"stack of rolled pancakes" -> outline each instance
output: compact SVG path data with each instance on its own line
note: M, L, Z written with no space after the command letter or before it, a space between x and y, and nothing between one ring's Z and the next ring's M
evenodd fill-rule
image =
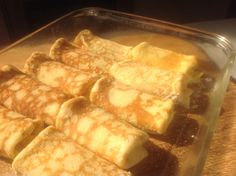
M35 176L44 175L55 175L118 176L133 175L126 170L136 165L148 155L145 145L149 138L148 133L156 133L164 135L173 118L176 103L188 108L192 91L187 85L198 81L200 73L196 73L197 62L194 56L185 55L155 47L144 42L132 47L119 44L99 37L87 30L83 30L78 34L73 42L69 42L62 38L55 41L48 55L43 53L35 52L28 58L22 71L10 65L3 66L0 71L0 155L13 160L12 167L18 174Z

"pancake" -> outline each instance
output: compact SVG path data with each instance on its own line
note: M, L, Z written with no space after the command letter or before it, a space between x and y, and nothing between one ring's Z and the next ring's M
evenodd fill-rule
M107 72L107 71L110 67L115 61L107 57L91 52L91 51L79 48L74 44L71 43L62 38L59 39L53 44L50 50L49 56L54 60L59 61L65 64L76 68L82 71L89 72L96 75L99 74L103 74Z
M105 56L111 59L116 61L116 62L129 60L133 60L144 63L148 66L153 66L157 67L161 69L165 69L185 73L192 72L198 65L198 61L194 55L187 55L179 53L169 50L160 48L150 44L146 42L142 42L134 46L126 46L113 41L98 36L94 34L89 30L85 29L78 33L73 42L80 48L89 50L101 56Z
M117 165L121 168L126 169L131 167L135 165L145 158L148 154L143 144L147 142L149 136L144 132L137 129L126 122L118 119L113 115L98 107L92 104L87 100L83 97L77 97L79 98L72 99L65 103L63 105L58 115L56 126L68 136L75 140L78 143Z
M93 34L90 30L86 29L78 33L79 34L75 37L74 42L79 48L81 48L89 50L99 55L100 56L106 57L116 61L124 60L127 58L127 54L131 47L123 45L113 41L109 40L103 38Z
M128 176L132 175L128 172L120 169L113 164L99 157L93 153L77 144L62 133L57 131L54 127L50 126L44 130L15 158L12 165L14 170L18 173L23 175L30 176L40 176L45 175L49 176L64 175L68 175L73 176L77 175L96 176Z
M85 103L88 109L81 109L80 106L83 105L84 98L77 98L71 99L56 89L47 86L29 77L28 75L24 74L18 70L14 69L17 74L7 79L0 87L4 91L0 93L1 102L5 105L7 105L11 108L23 114L31 113L31 115L37 115L39 119L43 120L45 123L54 125L59 129L66 133L70 137L80 144L84 145L92 151L99 154L103 157L123 168L127 168L133 166L147 156L147 153L143 146L143 142L147 141L148 137L145 133L133 127L122 122L115 118L110 114L101 109L100 109L103 113L96 117L92 116L93 110L96 114L97 106L88 105L91 103ZM117 131L116 127L108 129L107 124L109 121L117 125L121 129L125 129L124 133L134 138L127 141L119 135L121 134L114 131ZM98 130L94 130L84 131L83 135L79 133L76 129L80 131L86 128L86 121L91 122L91 117L96 122L94 128ZM99 138L103 134L98 129L106 129L107 134L103 133L107 138L106 146L102 146L103 139ZM18 98L18 92L24 90L26 96ZM50 114L50 119L43 116L48 114L41 110L45 109L49 112L54 112ZM93 141L86 143L84 136L93 138ZM13 70L13 67L7 66L8 70L5 75L11 70ZM9 104L5 97L8 95L7 99L15 100L10 102ZM37 95L33 94L34 90L39 90ZM103 118L107 118L110 118L106 124ZM18 85L17 90L13 89L16 87L15 82ZM84 115L79 114L84 111L86 111ZM32 101L28 101L29 97L31 97ZM114 146L120 146L119 150ZM138 151L141 155L136 155ZM46 98L42 99L42 96ZM49 105L47 108L47 102ZM112 150L112 154L109 150ZM69 127L65 124L70 125ZM12 82L15 84L10 84Z
M186 55L174 52L170 50L159 48L150 44L146 42L143 42L135 46L129 51L128 56L130 59L144 63L149 66L152 66L157 67L163 69L171 70L184 73L192 72L197 66L198 64L196 57L192 55Z
M44 126L42 121L30 119L22 115L12 111L0 105L0 156L2 156L6 158L13 159L27 144L31 142L36 135L42 130Z
M107 77L103 77L97 81L91 90L90 97L90 101L97 105L114 114L118 117L127 121L133 125L146 131L155 133L164 134L169 125L172 120L174 112L174 104L173 100L169 100L163 101L157 97L151 94L145 93L138 90L132 88L126 85Z
M192 94L192 90L187 87L190 81L183 73L174 71L160 69L155 67L149 67L144 64L131 61L127 61L125 62L120 62L114 65L110 68L109 73L116 79L121 82L141 91L156 95L158 97L162 100L172 99L188 108L190 101L190 95Z
M50 57L45 54L41 53L33 53L27 60L24 67L24 71L31 76L46 84L55 88L59 89L65 93L68 94L75 96L86 95L89 91L93 83L99 78L98 76L94 76L87 72L84 72L74 68L68 66L59 62L53 61Z
M20 71L15 67L8 65L4 65L0 70L0 103L6 107L28 117L33 118L39 119L43 121L47 124L54 124L56 120L56 117L61 105L71 97L64 94L60 91L46 85L34 79Z

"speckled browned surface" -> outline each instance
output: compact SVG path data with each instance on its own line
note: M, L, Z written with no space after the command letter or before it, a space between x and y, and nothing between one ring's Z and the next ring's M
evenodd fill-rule
M202 175L207 176L233 176L236 172L236 85L230 83L228 91L226 95L221 116L218 121L213 137L209 151L206 163ZM0 176L16 176L10 167L10 161L4 160L0 157Z
M12 168L11 167L11 162L10 160L6 160L6 159L0 157L0 176L15 176L15 174Z

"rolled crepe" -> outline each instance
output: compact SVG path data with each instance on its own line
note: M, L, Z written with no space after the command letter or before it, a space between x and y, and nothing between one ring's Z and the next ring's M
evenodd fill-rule
M43 123L42 121L29 119L22 115L12 111L2 106L0 106L0 156L7 157L5 158L13 159L27 144L31 142L36 135L43 129Z
M115 118L112 119L114 124L119 124L119 128L125 128L127 136L130 132L136 131L138 135L134 134L133 135L134 140L127 141L126 146L123 138L120 137L120 133L112 133L115 129L110 129L112 135L104 134L107 138L107 146L98 145L99 142L101 142L99 131L95 131L91 130L87 131L83 135L74 130L76 124L79 131L86 127L86 118L82 118L85 116L79 114L81 109L79 107L82 103L76 103L76 98L72 99L68 98L63 94L49 87L45 90L46 86L37 96L31 95L31 92L38 89L42 84L36 81L24 74L19 71L17 73L19 74L12 78L10 81L14 78L14 83L18 82L18 76L25 82L25 85L20 84L21 82L18 83L19 87L18 91L21 91L21 86L26 93L26 98L19 99L15 98L18 92L13 92L11 86L7 87L6 90L10 89L10 98L14 100L14 104L10 104L11 109L16 107L13 105L16 105L18 112L29 112L23 108L27 108L26 104L29 106L34 105L35 101L41 103L41 99L40 96L46 96L42 99L48 98L46 102L43 101L42 110L46 104L50 106L45 108L53 108L54 116L50 116L50 119L45 119L44 116L45 112L41 114L40 107L35 105L36 106L32 114L38 115L40 119L44 120L47 123L56 125L57 128L64 130L66 134L70 137L74 139L78 139L77 141L93 151L103 156L111 161L120 165L124 167L129 167L135 164L143 159L147 154L146 150L143 148L142 144L148 139L146 134L135 129L120 122L116 122ZM103 115L96 119L98 124L94 124L100 129L108 128L103 122ZM112 154L105 150L113 149L111 148L116 145L124 145L124 147L119 150L113 150L114 154ZM94 140L86 144L84 136L90 137L94 138ZM33 102L27 101L27 96L30 95L34 97ZM71 123L71 129L69 129L65 126L66 122ZM63 98L58 100L58 94L61 94ZM7 101L2 101L6 99L1 98L2 102L8 105ZM112 115L107 115L104 111L104 118L108 116L112 117ZM136 152L140 152L140 155L136 156ZM78 123L73 125L75 119ZM54 103L52 107L50 105L51 102ZM78 119L76 118L81 118L85 121ZM89 111L87 115L91 115ZM2 92L3 96L5 92ZM94 112L96 109L94 106ZM125 161L126 158L129 161ZM119 137L121 138L118 142ZM3 84L2 86L2 87L6 84ZM56 118L58 120L56 123ZM69 130L69 133L66 132Z
M68 94L75 96L86 95L89 91L92 85L98 78L98 76L92 76L90 73L81 71L74 68L68 66L59 62L54 61L50 59L50 57L45 54L41 53L33 53L30 58L26 61L24 68L24 71L28 74L42 82L48 85L59 89L65 93Z
M188 77L184 74L180 72L173 71L160 69L155 67L149 67L144 64L131 61L127 61L125 62L120 62L112 66L109 71L110 74L119 81L141 91L156 95L162 100L171 99L175 100L180 103L186 107L189 107L190 101L190 95L192 94L192 90L187 87L189 82Z
M67 135L83 146L84 146L92 151L117 165L121 168L126 169L132 167L138 163L147 156L147 152L143 145L148 140L148 136L144 131L139 130L127 123L118 119L113 115L94 105L90 103L83 97L72 99L62 105L61 109L58 115L56 126Z
M56 116L59 110L62 103L69 99L70 97L53 88L45 85L40 82L33 79L27 75L23 73L14 67L9 65L6 65L1 68L0 73L0 103L1 103L8 108L13 110L26 116L33 118L41 119L43 121L48 124L55 124Z
M130 176L130 173L120 169L113 164L97 156L93 153L86 149L80 146L73 141L68 138L62 133L56 130L54 127L50 126L44 130L15 158L12 165L14 170L23 175L30 176L40 176L45 175L50 176L63 175L74 176L78 175L91 176Z
M154 66L163 69L171 70L184 73L191 72L197 67L198 63L196 58L192 55L186 55L174 52L173 51L160 48L154 46L146 42L142 42L134 47L129 51L128 56L130 59L144 63L149 66Z
M82 71L89 72L96 75L99 74L103 74L107 72L107 71L114 62L112 59L98 55L88 50L82 49L71 43L62 38L59 39L53 44L50 50L49 56L54 60L58 61L63 62L63 63L76 68Z
M66 135L72 138L80 144L86 147L107 159L108 160L113 162L122 168L129 168L141 161L141 160L147 156L147 152L142 145L148 140L147 134L116 118L111 114L91 104L82 97L70 100L63 104L57 116L57 121L56 126L67 134ZM78 94L73 94L73 90L77 89L76 85L81 85L76 81L80 81L75 78L81 74L81 73L75 69L54 61L50 61L45 55L39 54L32 56L27 62L26 67L27 73L31 73L44 83L55 86L63 91L67 92L76 96ZM57 84L53 84L53 81L48 81L47 76L59 72L64 75L60 77L66 81ZM74 83L65 80L71 79ZM59 74L55 74L56 76L60 76ZM39 62L42 60L41 65ZM60 78L56 78L58 81ZM67 91L69 86L69 92Z
M131 60L140 61L150 66L155 66L159 68L171 70L185 73L190 71L198 65L197 59L192 55L186 55L175 52L157 47L150 44L146 42L143 42L135 46L128 46L122 45L111 40L108 40L95 35L89 30L86 29L79 32L74 41L74 42L78 47L90 50L97 54L102 55L117 61Z
M174 109L174 105L173 100L169 100L163 101L159 100L159 98L153 95L139 91L121 83L113 80L109 78L100 78L95 84L91 90L90 97L90 101L101 107L123 119L140 128L150 132L154 132L162 134L165 133L166 130L173 117Z
M108 40L95 35L89 30L87 29L80 31L79 33L76 37L74 41L75 44L79 47L85 49L87 49L101 56L104 56L110 58L110 59L118 61L127 59L127 54L131 47L123 45L120 44L111 40Z

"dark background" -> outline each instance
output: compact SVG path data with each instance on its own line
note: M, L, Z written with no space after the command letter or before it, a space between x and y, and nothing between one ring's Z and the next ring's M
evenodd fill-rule
M96 0L25 0L0 0L0 47L8 44L31 32L53 20L73 10L81 8L94 6L95 7L100 7L127 12L173 22L178 24L203 21L227 19L236 17L236 0Z

